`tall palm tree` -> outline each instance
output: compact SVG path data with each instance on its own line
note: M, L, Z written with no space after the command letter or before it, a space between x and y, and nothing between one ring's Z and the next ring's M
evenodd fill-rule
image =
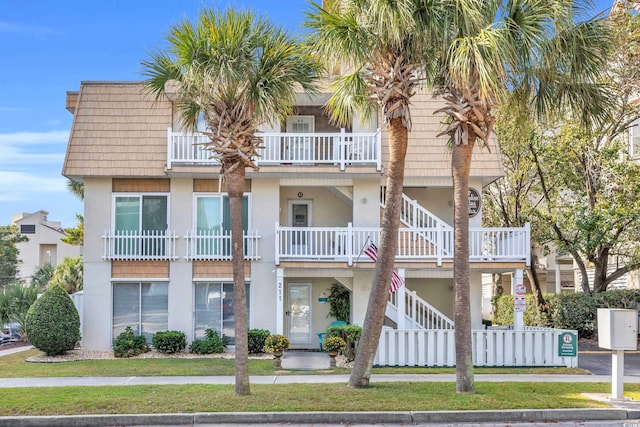
M408 134L411 127L410 101L428 70L424 61L429 49L429 15L424 14L430 2L417 0L344 0L325 2L324 8L314 3L307 15L306 25L315 31L309 36L313 51L333 65L350 71L332 80L333 94L327 105L332 119L339 124L350 124L357 111L367 120L379 107L389 135L389 161L386 169L387 181L378 259L375 265L373 281L354 366L349 381L350 386L363 387L368 385L383 322L389 286L396 253Z
M449 136L452 148L452 173L454 189L454 284L456 363L456 388L458 392L470 392L474 391L470 313L469 261L468 183L473 149L476 142L486 146L494 125L494 108L507 98L521 106L526 105L541 116L557 113L575 113L586 122L592 118L603 118L607 97L603 88L593 83L602 69L607 42L602 20L579 20L577 15L585 5L578 2L563 0L441 0L444 21L442 49L437 57L440 61L438 87L445 99L445 107L438 111L450 116L448 127L440 134Z
M195 22L188 20L171 27L167 40L169 44L167 51L154 53L149 60L144 61L147 89L159 97L168 91L176 91L175 106L185 127L195 129L199 115L203 115L209 129L205 134L211 139L206 146L220 162L230 202L233 264L236 365L235 390L238 395L250 394L248 368L247 313L244 268L242 217L242 199L245 187L245 167L258 169L254 161L262 142L255 134L259 125L280 120L291 113L296 91L301 89L308 94L316 90L314 80L320 69L316 61L301 48L298 43L283 30L248 11L238 11L230 8L223 12L203 8Z

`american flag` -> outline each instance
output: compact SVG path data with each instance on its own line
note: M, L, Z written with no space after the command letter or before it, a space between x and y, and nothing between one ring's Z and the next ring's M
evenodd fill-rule
M397 269L393 269L390 288L389 292L392 293L398 290L404 283L403 279L398 275ZM372 242L364 251L367 256L375 262L377 261L378 255L378 251L377 246Z

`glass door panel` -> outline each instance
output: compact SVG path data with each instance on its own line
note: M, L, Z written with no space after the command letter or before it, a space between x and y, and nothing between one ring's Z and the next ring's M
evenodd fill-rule
M288 323L287 327L288 331L287 336L292 344L310 344L312 339L311 335L312 331L311 318L311 284L307 283L301 284L297 284L289 283L287 295L288 306L287 317Z

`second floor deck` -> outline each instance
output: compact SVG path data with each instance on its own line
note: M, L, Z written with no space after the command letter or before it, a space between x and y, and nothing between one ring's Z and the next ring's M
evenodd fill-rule
M258 165L286 166L291 165L301 166L326 165L333 165L343 172L347 166L357 165L374 166L378 171L382 169L381 136L380 131L355 133L342 130L338 133L319 133L263 132L256 135L262 139L262 148L258 150L259 158L255 160ZM167 136L167 169L171 169L175 165L210 165L219 164L218 160L212 157L212 152L206 148L205 144L210 141L208 137L200 133L175 132L168 127Z

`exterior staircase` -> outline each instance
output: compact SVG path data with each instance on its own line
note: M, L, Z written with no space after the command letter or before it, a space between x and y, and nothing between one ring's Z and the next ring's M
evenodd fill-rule
M454 322L417 295L415 291L408 290L405 285L404 290L400 290L390 294L386 310L386 316L397 324L400 316L398 298L404 296L404 323L405 329L454 329ZM432 230L438 231L451 230L451 226L418 203L403 193L400 217L401 224L408 228L417 229L423 231L416 231L416 238L423 238L435 246L436 240L431 237L435 235ZM442 242L442 253L448 255L452 254L453 248L453 243L441 238L437 240ZM380 206L384 209L385 205L385 190L384 186L381 190Z

